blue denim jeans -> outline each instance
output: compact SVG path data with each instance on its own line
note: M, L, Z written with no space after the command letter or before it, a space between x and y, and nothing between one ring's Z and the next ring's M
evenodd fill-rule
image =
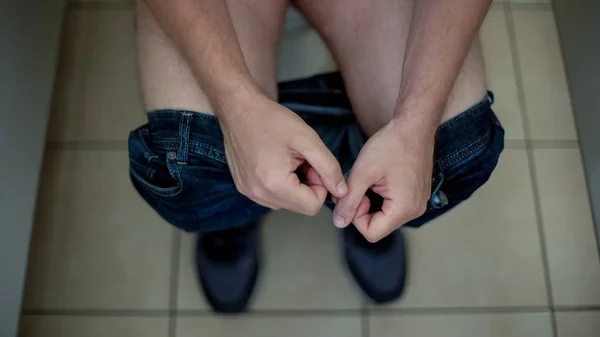
M270 210L241 195L236 189L226 160L221 130L216 117L198 112L173 110L159 110L148 113L148 123L132 131L129 136L130 177L135 188L148 204L169 223L188 232L197 232L222 230L242 225L255 220ZM482 101L438 127L435 143L434 170L432 178L432 192L425 214L409 222L405 226L417 227L446 212L468 198L487 181L495 167L504 146L504 131L491 108L493 97L491 91ZM339 73L331 73L279 84L279 102L296 113L315 130L339 162L345 175L348 175L357 155L367 139L361 131L354 116ZM369 190L368 195L371 200L371 211L377 211L382 202L382 198ZM326 205L333 208L332 200L327 200Z

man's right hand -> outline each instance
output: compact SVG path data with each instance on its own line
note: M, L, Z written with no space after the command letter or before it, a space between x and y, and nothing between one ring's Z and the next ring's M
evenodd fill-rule
M342 198L348 191L339 163L312 128L293 112L258 93L244 97L237 96L220 107L219 120L223 132L225 151L229 167L238 191L259 204L274 209L281 208L308 215L315 215L323 205L328 191L336 197ZM307 182L301 182L295 172L301 166L307 178Z

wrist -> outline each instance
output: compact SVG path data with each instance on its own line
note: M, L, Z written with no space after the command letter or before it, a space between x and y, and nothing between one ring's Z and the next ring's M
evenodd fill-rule
M256 85L252 82L254 81L240 80L238 81L232 81L226 85L219 88L212 96L211 102L215 111L215 112L220 119L226 119L237 118L239 114L247 112L254 103L252 103L264 95Z
M427 109L419 108L412 108L398 107L395 111L390 123L392 127L405 137L409 137L419 141L433 141L435 137L442 115L442 109L435 109L431 108Z

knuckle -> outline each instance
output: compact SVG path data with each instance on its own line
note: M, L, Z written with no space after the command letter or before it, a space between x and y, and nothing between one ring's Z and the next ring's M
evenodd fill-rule
M267 191L271 193L276 193L280 188L280 184L279 184L277 179L272 174L269 174L261 176L261 183L264 189Z
M427 208L426 203L414 201L412 201L404 205L399 211L398 214L398 220L401 222L406 222L414 219L419 217L424 214Z
M247 189L246 193L241 193L243 194L249 198L255 200L253 199L258 199L263 197L263 193L262 189L258 186L256 185L254 185Z

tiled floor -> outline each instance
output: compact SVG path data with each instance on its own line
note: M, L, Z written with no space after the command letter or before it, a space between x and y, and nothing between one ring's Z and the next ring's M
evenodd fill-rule
M342 267L336 233L327 210L312 218L277 211L268 216L263 227L265 265L251 313L238 317L212 316L197 287L192 264L193 237L172 230L143 203L127 181L126 132L144 120L136 79L133 15L131 2L108 1L72 3L68 10L54 109L51 120L26 288L21 333L23 337L127 336L168 337L217 336L322 336L329 337L444 336L479 337L524 336L600 337L600 267L574 124L552 11L548 2L531 0L495 1L481 33L491 90L497 92L496 110L507 130L507 148L491 181L464 205L420 230L408 232L410 276L404 298L384 308L365 303ZM332 68L333 63L314 31L293 30L282 44L280 77L287 78Z

